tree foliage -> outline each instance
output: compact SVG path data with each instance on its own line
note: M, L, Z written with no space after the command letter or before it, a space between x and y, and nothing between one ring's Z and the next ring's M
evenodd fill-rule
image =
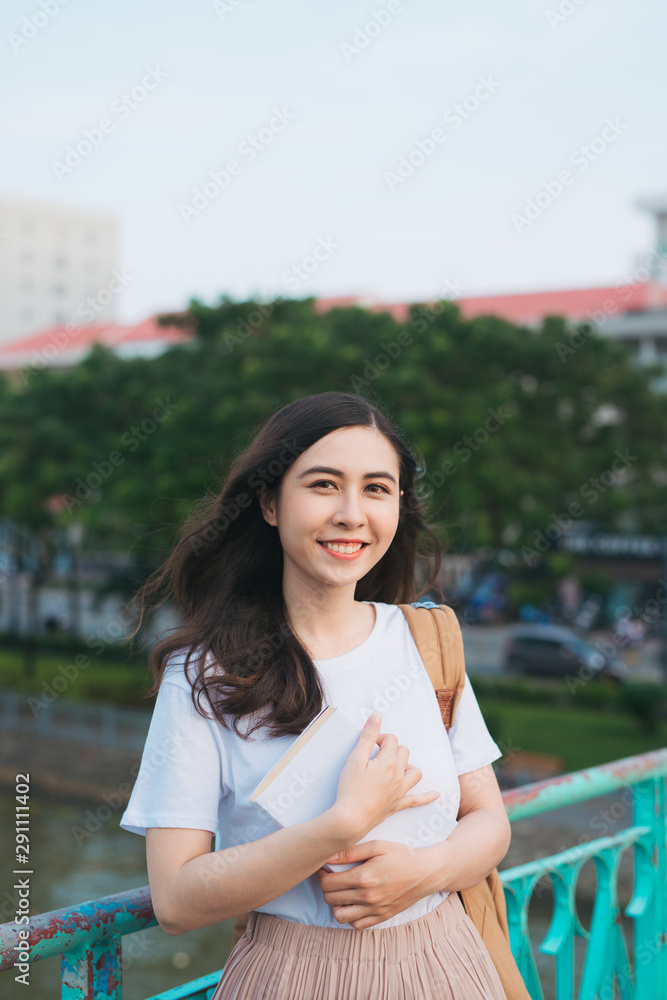
M612 531L628 523L647 533L662 533L665 520L667 397L651 387L661 367L639 368L628 349L585 327L571 328L562 318L548 317L538 330L522 329L491 315L466 322L453 302L413 307L407 322L399 323L389 314L344 307L319 316L313 299L235 302L224 296L211 307L192 299L187 310L198 331L192 343L173 347L154 359L123 360L99 345L74 370L29 370L18 380L0 379L0 513L33 534L63 531L74 521L84 525L88 545L138 553L149 564L163 558L190 501L217 487L234 457L245 447L258 423L273 409L303 395L337 389L360 393L385 408L423 458L434 518L445 527L455 549L532 547L556 518L582 519Z

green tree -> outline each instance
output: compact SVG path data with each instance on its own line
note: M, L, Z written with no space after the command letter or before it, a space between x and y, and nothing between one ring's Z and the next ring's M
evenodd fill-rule
M573 329L558 317L547 318L538 330L522 329L490 315L466 322L452 302L413 307L406 322L400 324L389 314L348 307L319 315L313 299L235 302L225 296L211 307L193 299L182 322L195 324L198 333L191 343L174 347L154 359L123 360L99 345L75 369L37 371L23 384L0 379L0 513L20 526L25 540L64 531L74 520L84 525L86 544L127 552L144 573L164 556L191 500L215 488L268 412L300 396L331 390L355 391L381 404L425 460L424 480L431 494L433 512L458 550L510 547L542 557L538 544L553 524L554 517L592 520L597 527L615 529L631 514L639 531L660 532L665 519L665 454L667 398L650 390L656 370L636 367L629 350L584 327Z

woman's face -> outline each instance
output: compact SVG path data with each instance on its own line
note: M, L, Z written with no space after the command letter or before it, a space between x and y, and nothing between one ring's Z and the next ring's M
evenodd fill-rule
M266 522L277 527L283 550L285 570L290 580L300 579L305 584L343 585L356 583L383 557L395 536L399 519L399 461L393 446L378 430L364 426L339 428L323 437L299 456L283 477L278 502L261 499ZM338 542L342 552L331 551L323 542ZM350 543L353 552L345 554L346 543Z

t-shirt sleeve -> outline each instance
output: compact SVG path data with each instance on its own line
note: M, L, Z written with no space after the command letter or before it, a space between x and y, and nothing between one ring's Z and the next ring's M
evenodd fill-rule
M135 784L125 811L120 821L121 828L145 836L147 827L171 827L206 830L216 835L218 828L218 811L220 799L225 792L223 781L223 751L220 740L216 738L215 727L221 725L214 719L206 719L197 712L193 703L189 683L164 678L159 688ZM202 697L202 704L208 712L207 702Z
M502 756L502 752L490 735L466 671L464 687L456 709L453 725L448 729L448 734L456 769L458 775L483 767Z

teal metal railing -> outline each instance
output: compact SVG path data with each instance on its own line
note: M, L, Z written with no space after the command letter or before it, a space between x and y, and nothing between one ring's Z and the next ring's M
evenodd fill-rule
M577 1000L667 1000L667 748L505 791L502 795L511 821L517 821L625 789L624 801L631 812L632 825L613 835L581 842L557 854L501 871L507 903L511 946L533 1000L544 1000L528 919L529 904L541 880L549 880L553 889L553 914L547 934L538 947L541 954L554 957L555 1000L572 1000L578 984ZM143 887L30 918L28 948L23 950L19 932L24 925L12 923L0 925L0 969L17 975L16 961L31 962L61 954L61 1000L121 1000L121 938L156 924L147 887ZM580 870L592 858L598 877L590 930L584 929L577 915L575 897ZM624 934L617 891L619 865L625 850L633 852L633 896L622 912L634 922L631 947ZM150 1000L209 1000L221 975L222 969L155 996ZM585 953L580 974L575 971L575 938L585 939Z
M528 923L528 909L533 892L542 878L549 877L553 888L553 915L547 935L538 948L543 954L555 956L556 1000L571 1000L574 996L574 945L576 936L587 940L577 1000L614 1000L616 988L623 1000L667 1000L667 814L666 810L667 748L655 752L624 759L505 792L503 796L510 819L515 821L626 789L627 809L631 809L632 825L613 836L605 836L583 842L557 854L500 872L506 895L512 949L533 1000L542 1000L544 996L534 957ZM585 930L578 918L575 901L578 878L584 864L593 858L598 878L590 930ZM633 894L623 913L634 921L632 949L628 948L622 927L617 878L622 854L632 849L634 864Z

